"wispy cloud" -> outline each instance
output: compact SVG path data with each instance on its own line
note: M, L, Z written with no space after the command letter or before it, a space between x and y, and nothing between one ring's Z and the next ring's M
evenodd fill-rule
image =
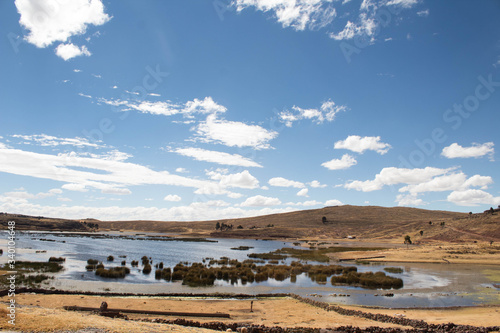
M305 109L297 106L292 106L291 110L287 110L280 112L278 116L282 122L284 122L287 127L292 127L293 123L300 120L304 119L308 119L318 124L322 124L325 120L329 122L333 121L338 113L347 110L347 107L343 105L336 105L332 100L328 100L321 105L319 109L313 108L309 109Z
M181 155L191 157L199 161L203 161L225 165L232 165L246 167L261 167L263 166L253 161L238 154L231 154L223 152L217 151L207 150L199 148L179 148L171 150L171 151Z
M284 27L291 27L299 31L307 29L313 30L322 28L332 22L336 15L336 9L331 5L331 1L315 0L298 0L294 1L284 0L276 0L272 1L264 0L236 0L232 2L236 7L237 11L241 11L247 8L252 7L259 11L266 12L272 12L277 21Z

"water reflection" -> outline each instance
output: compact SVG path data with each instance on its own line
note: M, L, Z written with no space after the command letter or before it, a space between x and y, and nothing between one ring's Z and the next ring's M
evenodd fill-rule
M500 292L482 271L500 271L499 267L474 265L474 269L467 265L429 264L389 264L357 265L358 272L383 271L387 267L400 267L404 271L400 274L386 273L387 275L402 278L404 282L404 288L394 291L372 290L346 286L335 286L313 282L306 274L297 275L295 283L289 277L282 282L271 279L264 282L243 284L239 281L233 284L218 279L213 287L195 288L182 286L180 282L168 282L161 280L155 280L154 271L148 275L142 274L140 268L131 268L131 273L126 277L117 281L99 277L85 269L86 261L91 258L102 261L107 266L119 266L122 260L126 260L128 268L132 260L138 260L145 255L153 259L153 268L156 263L163 262L165 267L173 267L179 262L199 262L208 257L217 259L227 257L241 261L246 260L249 253L264 253L274 251L283 247L297 247L292 244L275 241L228 239L220 239L213 243L204 242L156 241L133 235L129 239L117 238L70 237L61 234L33 233L19 233L17 242L18 260L37 261L47 261L50 256L66 257L65 270L57 275L57 279L52 282L54 287L64 289L91 290L102 290L107 289L119 292L168 293L182 292L191 293L246 293L250 294L267 293L296 293L302 296L308 296L323 301L344 304L391 307L428 307L463 306L498 303L500 299ZM247 246L253 248L248 250L231 250L232 247ZM116 259L112 264L105 261L108 255L113 255ZM7 256L1 256L0 263L5 262ZM393 293L392 297L382 295ZM287 264L294 259L286 259ZM125 254L126 258L118 257ZM341 265L355 265L351 263Z

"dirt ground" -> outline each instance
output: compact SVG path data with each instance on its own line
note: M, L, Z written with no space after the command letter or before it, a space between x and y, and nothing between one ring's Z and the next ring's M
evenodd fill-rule
M61 308L65 305L74 305L97 308L105 300L108 304L108 308L134 309L160 311L223 313L229 313L232 318L208 318L188 317L184 318L204 322L210 322L217 321L231 323L263 324L267 326L296 327L311 327L324 328L351 325L361 327L377 326L382 327L402 327L397 325L383 323L350 316L343 316L334 312L327 312L323 310L290 298L255 299L253 305L253 312L250 312L250 300L195 299L177 298L133 297L112 297L65 295L46 295L23 294L15 296L18 307L18 313L16 329L46 331L53 329L83 328L85 324L97 327L113 328L108 319L86 313L65 311ZM174 319L178 317L126 314L130 318L155 318ZM116 319L116 323L122 326L128 324L122 320ZM0 328L9 328L8 324L3 319ZM9 298L3 297L0 301L6 302ZM0 317L6 318L0 312Z
M100 303L105 300L110 308L150 310L157 311L228 313L232 318L210 318L184 317L188 319L203 322L220 321L230 323L236 322L241 323L263 324L267 326L328 328L351 325L363 328L371 326L388 327L402 327L351 316L345 316L332 312L328 312L290 298L277 298L255 299L253 305L253 312L250 312L250 300L174 298L146 297L112 297L69 295L48 295L22 294L16 296L17 311L15 330L42 332L57 330L75 330L89 327L102 328L114 332L210 332L203 329L187 328L170 325L137 322L106 318L88 313L66 311L61 308L65 305L74 305L90 307L99 307ZM500 326L500 306L488 307L474 307L451 309L375 309L362 307L344 306L344 308L391 315L403 315L408 318L424 320L430 323L450 323L479 326ZM13 329L6 321L6 306L0 306L0 329ZM128 314L129 318L152 318L175 319L175 317ZM7 302L9 298L3 297L0 301Z
M487 242L461 244L451 243L440 243L437 242L428 244L412 245L406 247L394 248L378 251L362 251L334 253L329 255L332 261L351 259L360 259L380 262L435 263L467 264L488 265L500 265L500 245L491 245ZM363 246L365 242L359 242L359 246Z

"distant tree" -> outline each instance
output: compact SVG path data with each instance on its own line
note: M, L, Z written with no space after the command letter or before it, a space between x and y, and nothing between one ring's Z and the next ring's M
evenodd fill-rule
M429 225L432 225L432 221L429 221Z
M420 232L420 236L423 236L424 232L422 229Z
M490 246L492 246L494 241L490 241Z
M493 214L494 212L494 211L493 207L490 207L490 213Z
M407 249L409 244L410 245L412 244L411 237L408 235L406 235L404 239L404 244L406 244L407 245Z
M322 218L322 223L325 224L327 223L327 219L324 215Z
M219 230L221 227L220 222L217 222L215 228L217 230Z
M243 226L242 225L238 225L237 229L243 229Z
M445 222L444 221L440 223L440 226L444 227L445 226Z

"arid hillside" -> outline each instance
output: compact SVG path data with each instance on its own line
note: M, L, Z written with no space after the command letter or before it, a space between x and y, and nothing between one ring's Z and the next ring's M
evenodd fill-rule
M336 239L350 236L365 239L399 239L409 234L414 241L429 241L433 240L454 241L489 240L500 241L500 212L470 214L444 211L436 211L413 208L400 207L354 206L346 205L248 218L208 221L176 222L150 221L109 221L87 220L69 220L40 217L33 217L5 214L0 215L0 224L5 225L8 220L15 220L17 229L45 230L88 231L97 223L100 231L116 231L159 232L194 237L245 238L303 238Z

